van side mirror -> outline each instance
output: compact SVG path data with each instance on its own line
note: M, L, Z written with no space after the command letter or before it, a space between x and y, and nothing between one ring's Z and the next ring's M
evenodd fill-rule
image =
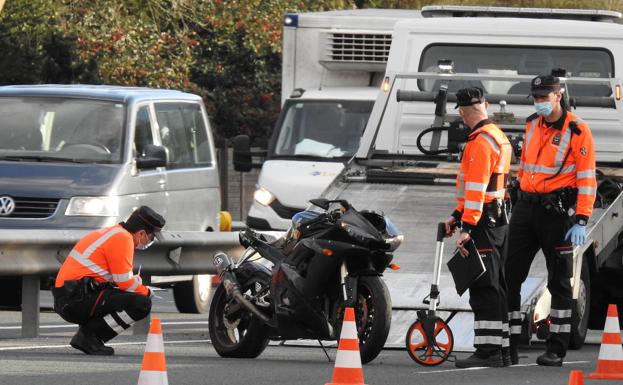
M137 169L146 169L160 167L165 167L167 164L168 155L167 154L167 149L163 146L156 145L152 144L146 144L143 149L144 156L137 157L136 159Z
M234 170L240 172L249 172L252 168L252 157L250 149L250 140L249 136L245 135L238 135L232 139L233 151L233 160Z

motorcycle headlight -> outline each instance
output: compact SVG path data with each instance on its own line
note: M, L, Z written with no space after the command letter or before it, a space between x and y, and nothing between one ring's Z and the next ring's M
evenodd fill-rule
M66 216L106 216L115 217L119 215L118 208L118 197L112 196L105 196L101 197L72 197L69 202L68 206L65 213Z
M400 246L404 239L404 237L401 233L400 235L385 239L386 244L388 244L390 249L390 251L394 251Z
M273 194L264 188L261 187L254 192L254 197L255 201L264 206L268 206L269 205L273 202L275 198Z

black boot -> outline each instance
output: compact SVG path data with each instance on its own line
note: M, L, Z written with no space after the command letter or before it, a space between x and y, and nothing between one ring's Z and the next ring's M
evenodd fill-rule
M486 367L503 367L503 361L501 351L497 351L493 353L489 354L481 352L477 350L474 354L465 359L457 359L454 365L458 368Z
M509 347L510 364L512 365L516 365L519 363L519 359L518 350L515 346L515 348L511 347L510 349Z
M89 355L114 355L114 349L110 347L105 346L99 339L95 334L85 331L81 326L70 342L71 346Z
M547 366L558 366L558 367L562 366L563 360L564 359L556 354L556 353L548 351L538 357L536 361L538 365Z

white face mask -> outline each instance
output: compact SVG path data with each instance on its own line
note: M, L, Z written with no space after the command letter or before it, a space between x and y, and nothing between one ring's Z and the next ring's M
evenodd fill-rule
M139 243L140 244L136 246L136 249L141 250L145 250L151 246L155 241L155 238L151 238L153 239L149 240L149 236L148 235L148 242L147 242L143 244Z

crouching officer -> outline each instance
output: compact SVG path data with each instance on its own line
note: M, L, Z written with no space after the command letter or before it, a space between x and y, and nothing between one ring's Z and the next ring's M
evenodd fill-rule
M464 122L471 130L462 156L460 170L456 183L458 203L454 212L445 222L447 235L451 236L460 220L461 232L456 244L463 256L467 256L466 243L473 240L482 257L486 267L486 273L473 283L469 289L470 295L470 305L474 313L475 322L474 326L475 334L474 345L476 352L468 358L457 360L455 364L458 368L479 367L499 367L511 365L508 350L508 330L506 298L506 286L503 270L506 247L508 221L506 214L504 200L510 167L512 148L505 134L488 119L487 111L488 103L479 87L460 89L457 93L457 107Z
M152 244L165 224L164 218L147 206L142 206L131 214L127 220L116 225L91 232L82 238L73 248L61 267L52 290L54 297L54 310L66 321L80 325L79 329L70 342L71 346L87 354L98 355L113 355L114 349L103 344L138 321L146 317L151 309L151 290L143 285L140 276L132 274L134 249L145 249Z
M509 317L511 336L511 356L513 364L518 362L517 347L521 335L520 290L536 254L540 248L545 256L548 273L548 288L552 296L550 316L550 334L546 346L546 352L537 358L538 365L561 366L569 343L573 303L570 279L573 274L573 247L583 244L586 240L585 226L592 212L596 191L595 156L592 136L589 127L573 113L564 109L561 103L562 96L559 78L549 75L535 77L530 84L536 113L528 118L518 174L519 188L509 230L509 252L506 266L508 289Z

